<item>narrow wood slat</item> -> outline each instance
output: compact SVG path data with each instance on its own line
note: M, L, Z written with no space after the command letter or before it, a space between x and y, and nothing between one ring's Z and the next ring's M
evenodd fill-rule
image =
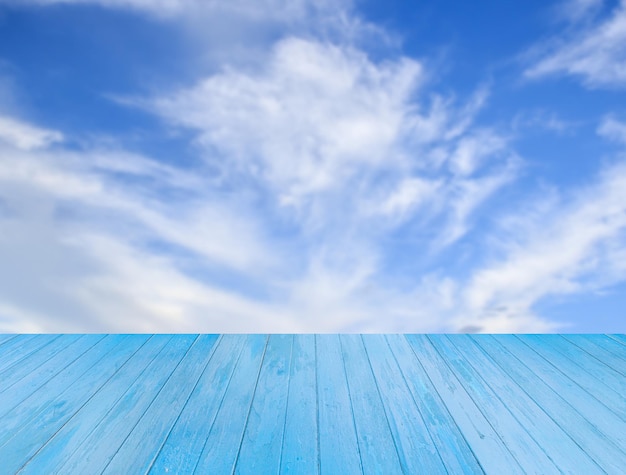
M0 347L6 342L13 338L17 337L19 335L15 334L0 334Z
M489 419L518 461L529 473L559 473L556 463L544 449L548 448L534 437L538 434L532 428L524 426L527 421L523 416L520 420L515 399L523 397L523 393L512 391L503 384L499 384L490 377L488 382L481 377L481 372L487 375L491 374L491 369L488 365L482 364L478 372L444 335L433 335L428 338L437 350L447 362L449 367L481 408ZM503 391L507 396L503 402L497 391L490 386L489 382L497 384L497 388ZM525 408L535 415L538 408L530 404L524 404Z
M482 473L482 469L471 449L429 378L409 344L404 335L388 335L386 338L399 367L411 392L413 399L420 409L423 418L448 472L456 474L471 474Z
M610 335L606 335L611 338L625 346L626 346L626 335L624 334L608 334Z
M78 359L87 351L104 337L101 335L85 335L80 338L57 339L54 343L68 341L68 346L61 349L54 354L48 359L37 367L33 368L29 365L24 365L31 369L31 373L19 378L17 382L0 394L0 408L4 409L0 415L4 415L58 374L74 361Z
M393 437L371 367L370 367L362 340L359 335L341 335L340 339L347 378L349 391L356 428L363 470L364 474L402 474L402 468Z
M12 367L17 363L27 358L32 353L37 351L42 347L60 337L60 335L20 335L0 346L0 388L4 387L2 375L6 370Z
M186 355L197 337L196 335L179 335L170 341L163 352L159 354L146 370L133 383L122 397L96 426L74 453L68 459L59 471L64 473L99 474L124 441L126 437L132 430Z
M42 370L42 367L53 357L64 350L64 353L72 355L74 350L70 345L85 337L82 335L64 335L59 337L29 354L27 358L20 360L19 364L15 364L3 371L1 375L4 383L0 390L0 394L4 393L27 376L32 379L36 379Z
M320 465L322 473L348 473L353 474L362 473L359 451L351 405L338 335L316 335L317 386L318 396L318 428Z
M95 373L87 381L98 389L62 426L23 466L20 473L39 475L45 473L57 473L64 462L78 450L80 446L98 424L127 391L131 386L150 366L160 352L165 351L168 342L172 339L171 335L155 335L144 346L103 385L98 387L99 380L99 374Z
M506 445L506 433L504 439L494 427L478 405L481 401L475 402L466 389L452 372L443 358L435 349L425 335L406 335L408 340L434 386L486 473L496 473L521 474L525 473L517 460Z
M200 457L205 442L232 378L233 372L247 339L246 335L222 335L215 348L213 357L185 405L172 429L150 468L150 473L192 473Z
M428 430L421 413L421 408L416 406L410 391L387 342L383 335L363 335L363 339L367 353L368 360L373 372L382 397L398 452L405 472L410 473L427 473L432 474L447 473L445 466Z
M586 335L593 343L597 345L619 357L626 362L626 345L623 344L611 337L611 335L601 334L595 334L593 335Z
M147 473L155 457L166 438L177 417L204 369L213 355L212 349L217 339L217 335L200 335L160 390L138 422L115 454L109 454L110 461L102 473L120 474L127 471L130 466L134 473Z
M487 336L472 337L455 337L454 340L460 351L474 362L480 358L470 348L474 346L496 365L525 393L576 443L576 448L570 443L565 446L559 443L559 438L552 436L549 446L549 453L556 461L560 469L566 471L584 470L578 463L576 454L583 450L600 467L609 473L617 473L621 467L626 467L626 455L616 444L614 440L603 433L551 388L537 375L497 343L497 339ZM560 451L564 453L565 462L556 458ZM537 431L540 438L544 432L541 427ZM620 423L622 432L626 429L626 425ZM506 393L498 391L507 400ZM532 414L534 421L540 418ZM547 438L549 433L544 433Z
M622 377L626 376L626 347L624 347L623 356L612 351L608 348L613 344L619 347L621 345L613 340L607 338L608 341L602 341L599 337L605 338L604 335L576 335L560 335L569 342L575 345L589 354L598 361L608 366Z
M209 433L194 473L202 474L209 473L232 473L241 442L250 407L254 394L267 343L267 335L249 335L234 372L232 381L228 388L217 415Z
M626 421L626 400L624 397L602 381L604 376L604 372L596 372L595 376L584 370L579 363L555 349L553 343L558 337L558 335L547 335L543 341L531 335L520 335L515 337L517 338L556 368L604 404L624 421Z
M541 341L545 340L545 346L550 346L550 348L564 355L574 362L577 366L620 395L626 394L626 378L609 366L599 361L587 352L559 335L528 335L523 338L538 342L541 346ZM626 403L626 398L622 398L625 405Z
M3 461L4 468L10 473L18 469L38 451L51 437L61 429L64 425L128 359L147 338L136 336L127 338L115 336L111 336L107 341L102 342L96 352L101 354L101 359L92 364L75 382L69 383L58 378L54 378L51 383L60 387L50 387L50 394L58 394L54 397L46 398L46 387L34 394L33 406L39 403L44 403L34 411L34 415L23 421L23 425L15 430L11 437L0 449L0 457Z
M318 446L317 407L315 344L315 335L294 335L289 386L281 460L281 469L280 473L310 475L317 474L319 469Z
M280 458L284 430L293 339L293 335L270 335L255 394L243 437L235 468L235 473L240 474L278 473L280 468Z
M502 350L516 358L517 362L511 364L522 366L521 371L525 366L553 391L575 408L584 417L601 431L622 447L626 447L626 433L618 429L624 422L613 411L554 366L547 360L535 352L513 335L500 335L492 337L494 345L499 346Z
M75 360L62 371L44 384L37 390L0 418L0 426L4 429L0 435L0 448L18 431L50 406L52 402L79 378L90 368L99 361L113 348L120 344L122 339L109 335L98 342L81 357Z

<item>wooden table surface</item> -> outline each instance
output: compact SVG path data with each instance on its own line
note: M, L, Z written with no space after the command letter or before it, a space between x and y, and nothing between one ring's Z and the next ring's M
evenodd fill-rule
M135 474L139 473L260 474L445 474L474 473L507 474L527 473L626 474L626 337L622 335L105 335L0 335L0 474Z

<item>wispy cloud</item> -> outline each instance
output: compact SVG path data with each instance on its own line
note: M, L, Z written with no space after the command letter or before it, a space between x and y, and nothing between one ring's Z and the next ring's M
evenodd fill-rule
M0 142L4 142L19 149L26 150L30 150L40 148L44 148L52 144L63 140L63 135L58 132L36 127L24 122L10 117L0 116Z
M553 75L569 75L579 77L587 87L594 88L606 87L623 88L626 84L626 69L623 64L626 59L626 2L622 1L606 16L596 17L595 21L585 22L565 32L562 37L554 38L546 43L535 46L529 53L533 63L524 72L525 76L533 79ZM573 2L586 12L587 8L597 6L597 2Z
M489 331L505 331L516 328L521 331L542 331L552 329L551 325L534 313L533 306L547 296L591 292L611 285L626 278L626 267L622 258L626 244L626 166L620 162L605 169L594 183L573 193L570 197L558 196L540 206L531 207L529 214L520 213L505 222L503 238L498 244L500 257L475 272L463 292L464 307L469 312L458 321Z

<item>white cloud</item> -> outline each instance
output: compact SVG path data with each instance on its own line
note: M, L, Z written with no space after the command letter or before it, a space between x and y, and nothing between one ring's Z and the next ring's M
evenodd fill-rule
M607 116L602 122L598 128L598 134L610 140L618 142L626 145L626 123L620 121L614 118L615 117Z
M565 74L580 77L585 85L591 88L608 87L614 87L621 88L626 86L626 1L622 0L614 9L607 18L603 18L590 24L583 24L571 33L566 33L565 39L554 39L546 44L536 47L532 53L535 58L532 65L524 73L527 78L538 78L558 74Z
M584 21L586 19L592 18L594 14L602 7L604 0L567 0L557 5L557 16L562 19L572 22Z
M13 118L4 116L0 116L0 141L23 150L29 150L47 147L52 144L63 140L63 135L56 131L39 128Z
M404 133L402 126L409 97L420 82L421 68L419 63L406 59L379 65L374 64L361 52L355 49L293 38L278 43L265 71L252 75L230 70L208 78L194 87L171 96L156 99L151 106L171 122L199 130L201 143L215 147L243 172L256 175L273 187L281 190L283 202L296 202L307 195L339 186L351 177L358 167L374 168L398 166L403 158L393 149Z
M538 213L533 212L524 218L523 214L510 222L516 226L505 234L514 238L501 243L505 250L504 256L474 273L463 293L464 307L468 313L459 318L459 325L473 325L488 331L515 331L515 325L527 322L526 331L542 331L552 328L550 323L535 315L532 306L547 296L588 292L611 285L626 278L626 265L620 264L626 245L626 165L619 163L605 170L593 185L581 190L569 200L560 199Z
M207 160L220 163L231 176L251 176L267 187L279 203L308 218L314 228L327 228L320 219L333 226L337 223L332 217L338 213L361 218L383 214L391 217L389 224L397 225L428 204L438 208L427 212L430 216L447 215L451 221L444 242L449 244L463 236L470 226L468 220L474 210L514 176L511 160L516 160L509 150L507 140L493 130L468 130L487 97L487 88L480 88L467 104L459 107L451 100L433 94L428 108L420 98L424 72L421 63L405 58L375 64L361 51L351 47L288 37L277 44L266 66L252 73L229 69L207 78L190 88L140 103L162 115L168 122L197 130L199 143L207 148Z

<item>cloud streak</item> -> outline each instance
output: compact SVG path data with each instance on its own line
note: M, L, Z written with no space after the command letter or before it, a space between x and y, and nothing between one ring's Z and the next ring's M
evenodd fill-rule
M585 86L592 88L623 88L626 84L626 69L624 65L626 58L626 2L621 1L606 18L601 18L591 23L584 23L579 27L574 27L573 31L565 33L564 38L556 38L543 45L538 45L529 54L534 57L533 64L525 70L524 74L527 78L536 79L554 75L568 75L580 78ZM584 6L593 6L598 2L577 2Z

